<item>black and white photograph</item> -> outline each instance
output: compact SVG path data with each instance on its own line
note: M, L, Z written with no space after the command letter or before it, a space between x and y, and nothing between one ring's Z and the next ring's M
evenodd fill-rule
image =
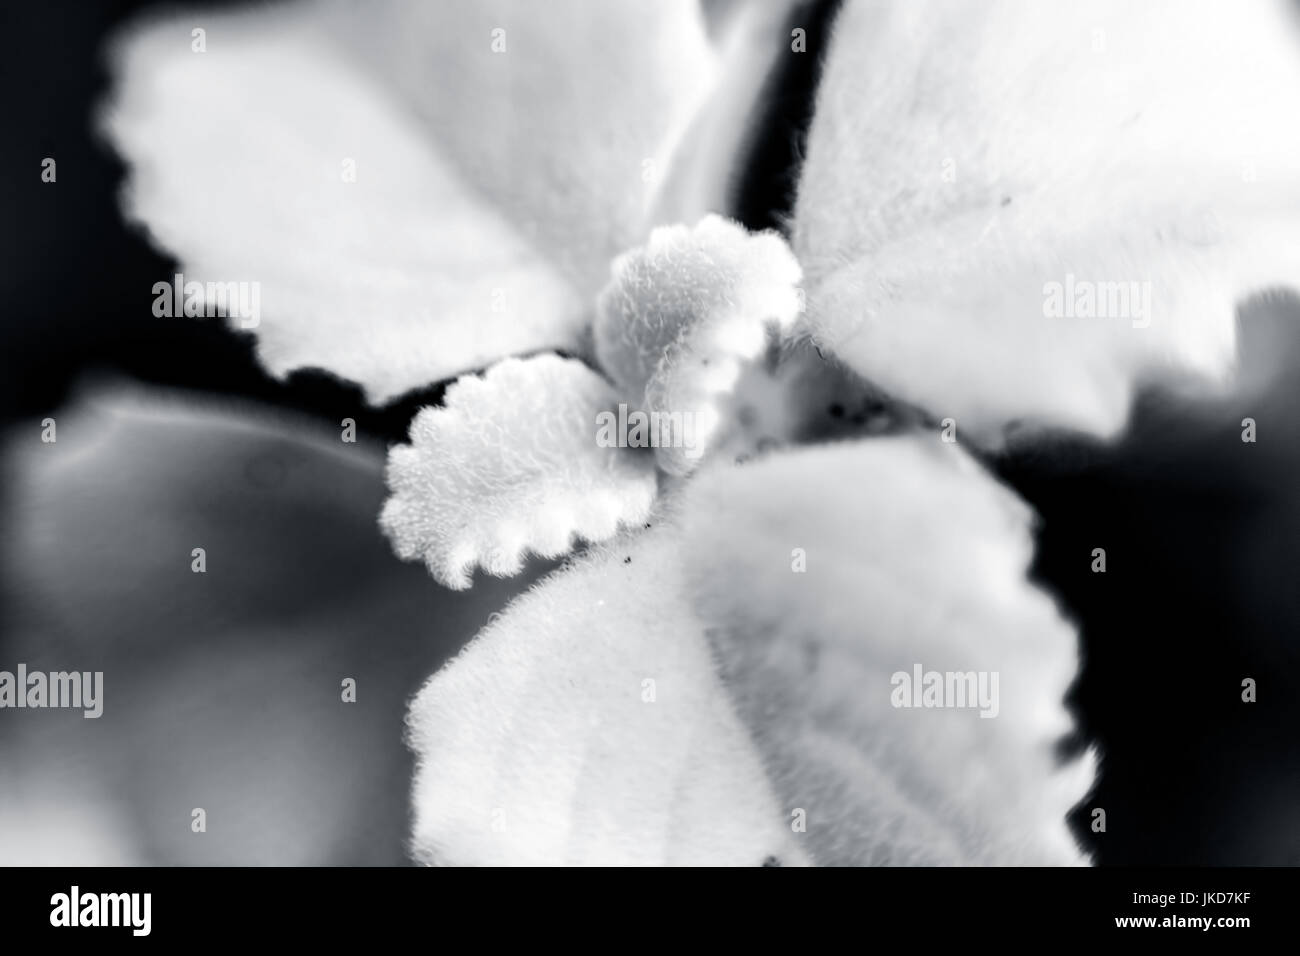
M1300 3L1293 0L53 0L4 5L3 263L0 326L0 874L31 902L0 904L4 923L93 941L197 932L201 913L164 898L169 887L263 885L265 870L330 871L338 901L378 880L418 899L446 879L424 868L905 868L845 875L842 893L894 886L870 911L903 915L936 880L1008 921L1033 911L1112 937L1248 936L1273 921L1260 909L1300 864ZM1102 894L1018 911L1003 898L1068 886Z

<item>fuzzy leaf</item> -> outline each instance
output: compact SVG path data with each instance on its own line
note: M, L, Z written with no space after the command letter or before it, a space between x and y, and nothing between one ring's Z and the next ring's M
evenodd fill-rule
M462 377L447 390L443 407L423 409L411 424L411 443L391 449L387 477L392 494L383 508L380 523L403 559L422 559L436 579L452 589L468 588L475 564L497 577L517 574L528 551L547 558L567 554L576 537L596 542L613 536L621 523L641 524L655 500L656 478L652 457L632 449L597 444L597 414L616 404L616 393L606 381L577 360L545 354L527 359L506 359L480 377Z
M422 861L446 865L662 864L762 865L803 863L806 858L771 794L761 763L714 672L707 641L683 593L678 535L671 527L660 527L601 546L570 569L558 572L517 600L419 692L408 717L410 743L419 757L414 792L414 851Z
M1300 43L1282 0L1231 8L1209 0L1131 3L1115 0L1072 5L1006 0L976 5L950 0L890 4L850 0L840 14L817 100L799 190L792 243L805 271L810 324L815 338L877 384L991 439L1005 423L1020 418L1110 435L1125 423L1135 386L1183 370L1221 381L1234 365L1234 304L1262 286L1300 282L1300 247L1290 212L1300 205L1300 126L1290 120L1300 95Z
M132 168L124 203L129 217L146 225L159 246L179 257L187 281L259 283L258 355L275 375L314 365L361 383L375 403L514 353L577 346L611 257L644 237L677 140L711 87L716 67L696 7L685 0L650 3L437 3L390 0L380 3L303 5L151 21L120 38L114 56L118 85L104 115L105 131ZM191 29L204 29L204 52L195 52Z
M594 332L597 357L638 407L652 414L680 417L682 434L672 428L655 449L661 466L672 475L691 472L724 421L724 406L749 362L764 353L770 327L789 329L798 313L800 268L781 236L770 232L751 234L736 223L709 215L692 228L680 225L655 229L646 244L620 256L613 265L611 282L600 296Z
M708 467L684 491L682 525L689 529L682 552L698 613L713 637L724 679L755 738L786 811L805 810L809 853L819 864L1056 864L1084 862L1064 819L1092 782L1091 757L1059 769L1053 747L1072 727L1062 701L1077 667L1076 637L1051 600L1024 579L1032 551L1028 509L954 446L912 436L841 443L766 458L744 467ZM894 706L896 672L912 677L917 664L924 671L999 674L992 707L918 709Z

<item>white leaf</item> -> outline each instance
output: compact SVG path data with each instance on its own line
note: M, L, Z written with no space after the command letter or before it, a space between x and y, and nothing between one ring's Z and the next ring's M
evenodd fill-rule
M819 864L1058 864L1084 861L1066 826L1066 812L1085 795L1093 777L1090 757L1059 769L1053 748L1072 726L1062 702L1077 666L1076 636L1049 598L1024 578L1032 552L1028 509L954 446L912 436L841 443L768 457L742 467L705 468L685 491L681 519L689 534L682 550L698 613L713 637L724 679L765 758L781 801L805 810L809 852ZM984 707L915 708L894 706L894 674L913 675L917 664L926 672L975 673L988 693L983 700L940 699L945 703L983 703Z
M1222 381L1234 365L1234 303L1262 286L1300 282L1300 251L1292 211L1300 207L1300 126L1291 120L1300 96L1300 43L1282 0L1231 6L1209 0L1066 4L1003 0L975 5L949 0L889 4L849 0L840 15L815 108L799 190L792 243L804 268L813 336L879 385L993 440L1003 424L1019 418L1111 435L1124 425L1135 386L1183 371Z
M480 377L462 377L446 391L443 407L422 409L411 425L411 443L391 449L387 477L392 494L382 510L381 524L403 559L422 559L436 579L452 589L468 588L476 563L497 577L517 574L528 551L554 558L570 551L576 537L595 542L614 536L621 524L639 525L649 513L657 489L653 458L634 449L598 445L597 415L617 404L616 393L604 379L577 360L544 354L527 359L506 359Z
M103 118L107 134L132 167L124 205L194 281L259 283L258 355L275 375L316 365L358 382L375 403L514 353L580 346L591 300L606 276L610 256L644 238L658 191L669 176L674 145L711 89L716 65L693 3L422 3L394 0L382 3L303 6L156 20L123 37L116 49L117 88ZM205 29L205 52L192 49L191 29Z
M714 671L707 641L684 596L677 532L657 524L652 530L605 545L518 599L421 690L408 715L410 741L419 758L414 793L414 849L418 859L443 865L796 864L807 861L774 797L759 760Z
M621 255L612 266L612 279L600 296L594 333L597 358L638 408L672 423L655 449L662 468L674 475L689 473L706 450L725 417L724 406L749 362L762 354L768 342L768 328L789 329L798 313L800 269L783 239L773 232L750 234L740 224L710 215L693 227L679 225L655 229L646 244Z

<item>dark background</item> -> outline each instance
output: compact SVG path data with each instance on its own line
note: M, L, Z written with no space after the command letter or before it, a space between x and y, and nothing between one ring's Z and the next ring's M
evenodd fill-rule
M1300 864L1300 409L1295 300L1283 298L1254 303L1242 313L1245 360L1265 385L1233 399L1190 405L1157 393L1144 395L1127 439L1110 449L1062 437L990 462L1042 515L1038 576L1081 627L1084 665L1072 697L1081 736L1062 747L1095 744L1103 755L1098 787L1075 813L1076 834L1100 864ZM321 372L301 372L278 384L258 369L249 338L229 333L219 321L156 319L150 312L152 282L170 276L174 265L123 224L115 200L124 169L91 133L91 110L107 88L100 43L116 24L148 4L132 2L7 3L0 11L0 86L4 91L2 298L0 317L0 419L9 449L35 440L43 416L64 417L75 384L95 372L218 396L220 402L305 415L327 430L349 415L374 449L401 439L416 408L439 398L438 386L378 411L364 406L358 389ZM331 518L326 494L316 510L295 511L283 500L232 498L267 527L310 525L310 553L297 553L285 529L277 595L253 594L247 580L228 582L225 597L181 595L156 615L126 580L98 611L130 618L133 632L198 632L215 659L249 653L245 630L260 630L258 652L340 656L342 673L368 671L389 690L387 700L351 730L334 728L322 746L337 746L292 783L294 798L309 801L332 765L342 779L366 778L340 821L319 820L322 832L368 815L380 821L358 839L324 838L316 861L400 863L409 759L400 744L401 701L518 585L490 585L476 602L429 587L423 569L399 564L364 518ZM786 212L833 3L819 2L801 16L810 55L789 59L769 89L759 137L738 197L739 216L752 226L774 226ZM396 579L392 619L344 627L321 648L294 623L341 588L340 577ZM125 776L106 775L98 784L140 809L163 778L181 788L186 774L221 758L207 751L184 759L124 756ZM154 699L146 679L136 717L92 746L123 754L137 746L166 752L173 715ZM64 630L91 626L93 602L78 591L95 572L56 550L60 583L41 597L58 605ZM327 484L336 480L310 455L267 440L247 451L249 466ZM0 665L39 630L18 606L31 599L29 579L9 573ZM160 638L137 645L155 680L192 665L190 652ZM175 849L139 817L144 842L161 861L222 859ZM11 527L2 533L6 568L22 562L27 539ZM224 607L223 627L206 631L194 622L205 600ZM100 620L96 654L110 655L124 625ZM239 733L273 736L283 729L269 713L264 724L234 721ZM383 486L372 482L358 507L373 523ZM1240 443L1240 419L1250 414L1260 425L1257 445ZM192 454L187 435L141 454ZM247 712L237 676L233 712L212 711L214 722ZM57 158L58 183L40 182L40 160ZM1107 833L1087 829L1093 806L1107 810ZM1089 572L1094 547L1107 549L1107 574ZM1243 677L1258 680L1258 703L1240 701ZM5 513L31 500L6 486ZM0 763L0 789L12 784L17 765ZM436 641L412 637L412 621L437 631ZM85 531L130 536L132 528L115 525ZM374 627L403 638L375 646Z

